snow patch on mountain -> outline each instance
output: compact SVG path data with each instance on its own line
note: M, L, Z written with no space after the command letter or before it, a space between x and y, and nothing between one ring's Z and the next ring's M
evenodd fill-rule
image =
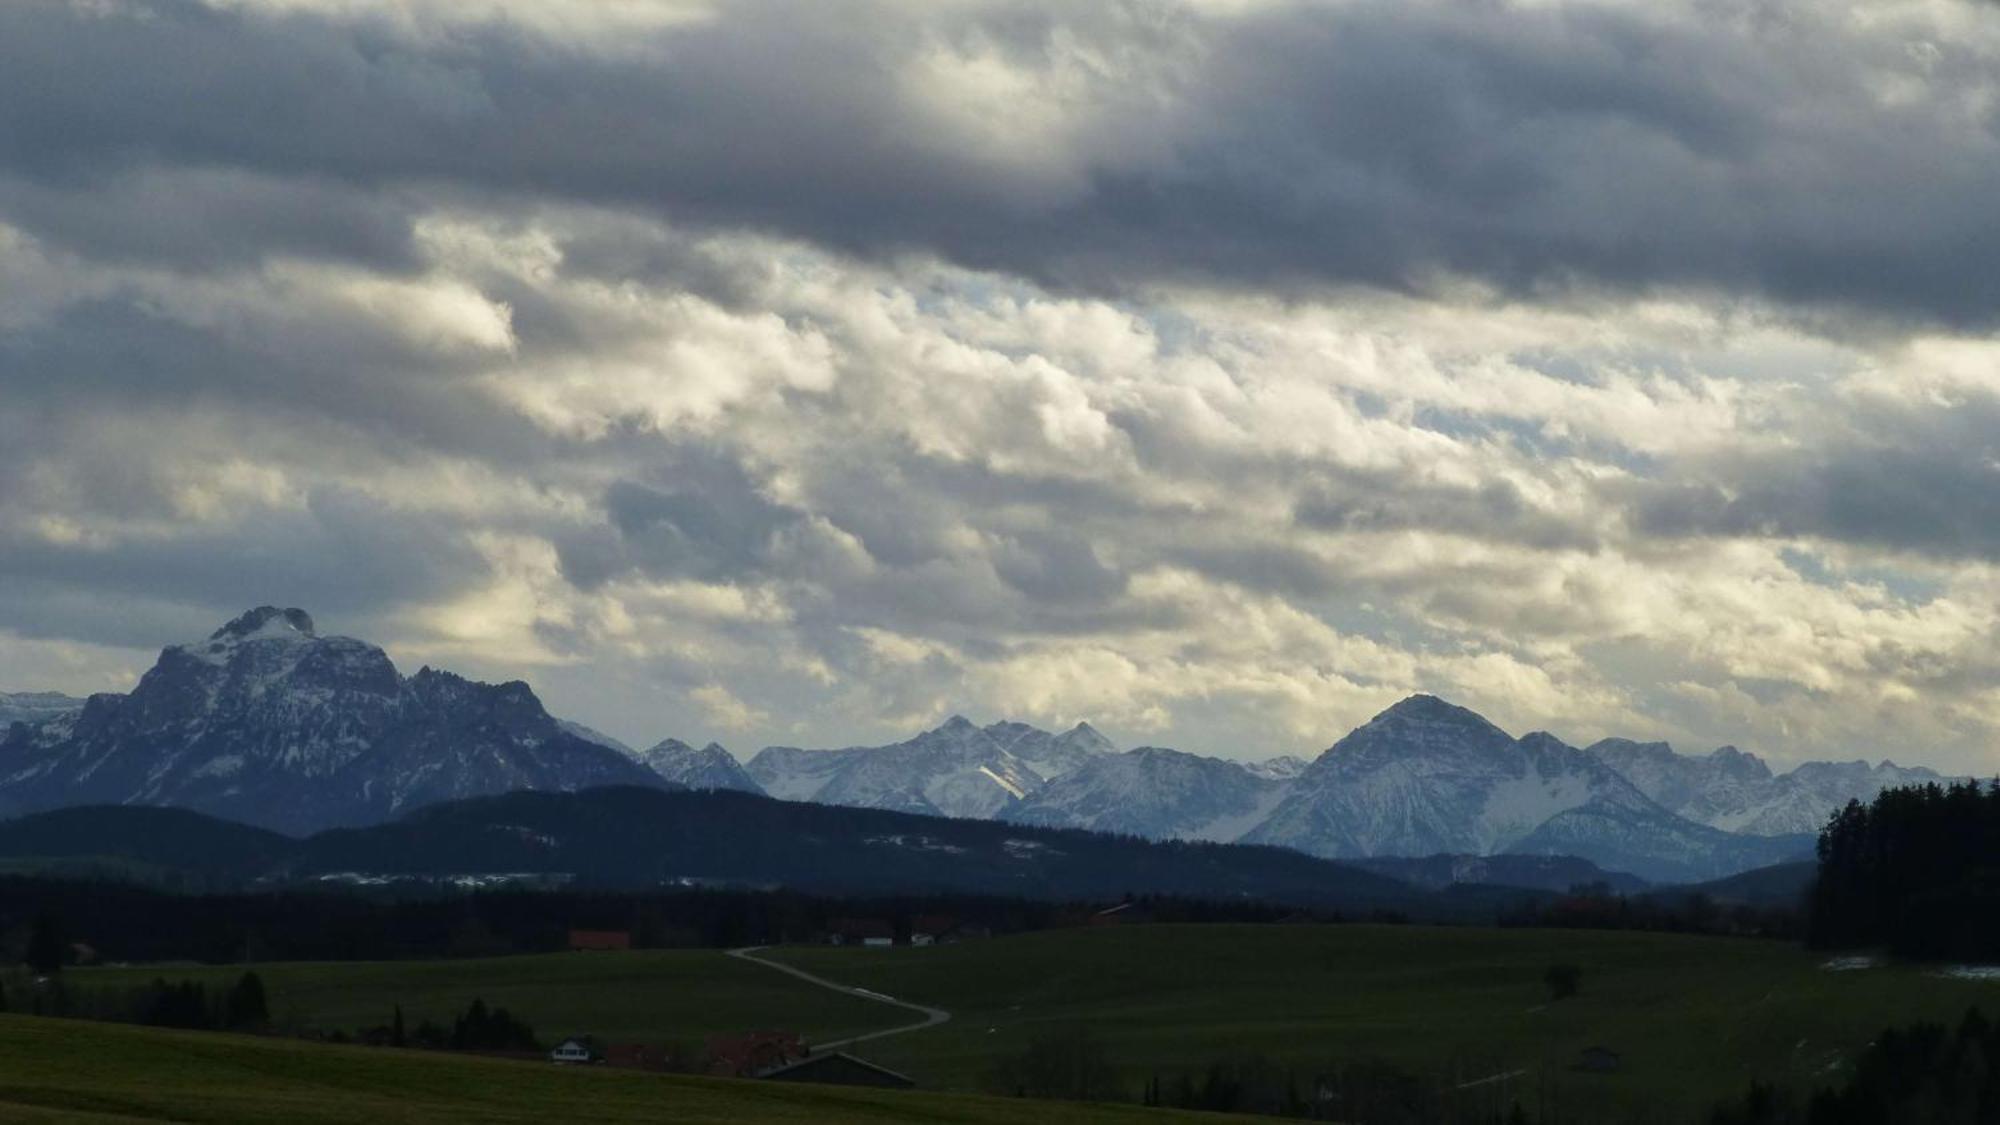
M815 751L786 747L767 748L752 759L747 772L771 795L791 799L961 817L992 818L1055 778L1111 750L1111 743L1085 723L1059 734L1012 722L999 722L983 728L956 714L938 727L895 745Z

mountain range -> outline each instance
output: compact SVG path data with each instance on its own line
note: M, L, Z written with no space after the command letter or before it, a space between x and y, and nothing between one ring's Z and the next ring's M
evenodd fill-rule
M900 743L824 750L769 746L744 764L715 742L698 748L671 737L643 751L548 713L525 683L480 684L427 668L404 678L380 649L356 639L319 635L305 611L262 606L190 644L169 646L130 694L77 699L48 693L0 697L0 814L96 803L179 806L290 833L377 823L437 802L524 789L568 791L606 785L738 791L789 800L1049 828L1076 828L1156 839L1269 844L1325 858L1435 857L1429 871L1480 871L1464 860L1505 855L1579 857L1601 869L1667 883L1709 879L1810 854L1811 835L1847 799L1867 799L1886 786L1940 780L1935 772L1880 763L1808 763L1782 775L1734 747L1689 757L1664 744L1606 739L1581 750L1541 731L1516 738L1471 711L1422 694L1390 707L1310 761L1289 757L1246 763L1148 746L1122 752L1086 722L1057 733L1014 721L979 726L960 715Z

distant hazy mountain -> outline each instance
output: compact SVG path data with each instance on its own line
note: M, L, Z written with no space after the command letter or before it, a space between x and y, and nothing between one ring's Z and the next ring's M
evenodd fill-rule
M944 724L904 742L886 746L817 751L786 747L765 748L748 764L748 773L767 794L787 799L958 817L992 818L1039 788L1047 778L1078 768L1093 757L1110 752L1111 744L1085 723L1057 735L1018 723L1000 722L983 728L955 715Z
M1737 836L1686 820L1658 805L1604 761L1540 732L1516 740L1477 714L1421 694L1397 704L1336 743L1301 773L1270 817L1242 837L1246 841L1283 845L1327 857L1420 856L1442 853L1485 855L1506 852L1581 856L1605 868L1663 882L1711 877L1797 856L1798 841L1765 841Z
M130 695L94 695L82 709L32 726L15 726L0 742L0 805L19 811L98 803L179 806L285 832L375 822L426 803L518 789L573 789L608 784L667 785L626 755L565 731L522 682L490 686L427 668L403 678L380 649L349 637L320 637L304 610L263 607L244 614L201 641L167 647Z
M1284 796L1286 782L1258 775L1239 763L1155 747L1143 747L1124 753L1098 754L1073 772L1060 775L1000 813L1001 818L1017 823L1083 828L1163 839L1235 840L1263 820Z
M15 722L36 723L82 710L86 699L53 692L0 693L0 734Z
M1727 746L1701 756L1678 754L1665 742L1639 743L1622 739L1605 739L1587 748L1658 803L1683 817L1726 831L1766 835L1819 833L1832 814L1851 800L1869 801L1886 788L1946 781L1931 769L1900 767L1891 762L1809 762L1776 776L1760 758Z
M637 756L641 761L667 780L694 790L735 790L763 795L763 789L725 748L712 742L699 749L677 739L667 739Z

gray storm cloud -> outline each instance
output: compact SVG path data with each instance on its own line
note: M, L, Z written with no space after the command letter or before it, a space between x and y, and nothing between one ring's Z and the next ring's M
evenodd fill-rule
M2000 155L1992 120L1991 15L1971 8L1951 22L1861 18L1850 6L1394 3L1270 4L1223 12L1159 3L1090 8L1021 2L930 6L731 3L621 51L595 50L497 21L413 40L363 5L214 8L192 0L83 5L37 0L0 12L0 195L23 223L92 253L196 261L285 251L407 266L406 215L442 191L617 204L683 220L764 229L870 255L922 250L1061 287L1130 291L1158 278L1293 289L1352 282L1412 289L1462 275L1519 295L1575 285L1706 287L1962 324L1988 324L2000 302L1987 200L2000 193Z

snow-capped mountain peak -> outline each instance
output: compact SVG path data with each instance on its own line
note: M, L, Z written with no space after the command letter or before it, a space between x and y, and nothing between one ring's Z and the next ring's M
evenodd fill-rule
M1387 709L1339 741L1306 768L1268 818L1244 836L1245 841L1283 845L1330 857L1497 853L1517 849L1542 851L1547 840L1559 840L1575 854L1616 853L1622 868L1644 875L1694 874L1713 858L1726 866L1731 860L1715 856L1719 835L1662 809L1601 759L1570 746L1546 732L1534 732L1518 740L1474 712L1429 696L1413 696Z
M712 742L698 749L681 740L668 738L642 753L639 759L666 780L694 789L703 790L728 789L761 794L765 792L733 755L718 743Z
M428 668L405 680L380 648L352 638L320 635L303 610L261 607L236 618L199 643L167 647L129 695L98 695L64 722L14 728L5 736L0 807L23 811L85 802L178 805L289 832L372 822L417 804L521 788L569 789L599 784L664 784L650 771L617 752L564 731L524 683L483 684Z

